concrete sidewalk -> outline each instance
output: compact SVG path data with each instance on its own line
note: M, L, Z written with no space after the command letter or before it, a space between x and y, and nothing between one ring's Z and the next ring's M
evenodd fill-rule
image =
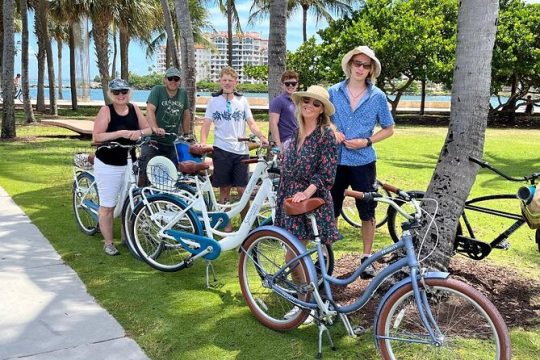
M59 255L37 228L0 186L0 359L17 359L22 358L32 360L57 359L149 359L135 342L125 335L125 331L109 313L96 303L95 299L87 293L86 288L74 271L62 261Z

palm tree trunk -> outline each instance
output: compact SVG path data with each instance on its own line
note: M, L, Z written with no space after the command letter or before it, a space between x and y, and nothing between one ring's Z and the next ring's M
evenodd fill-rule
M188 0L176 0L176 11L177 21L179 25L181 36L181 40L182 47L182 51L185 55L185 63L182 64L184 81L184 85L187 91L190 107L191 117L190 132L193 133L193 126L195 110L196 92L196 70L195 65L194 42L191 17L189 10Z
M14 71L15 43L14 38L15 27L14 24L14 15L15 5L14 0L3 0L3 27L4 31L3 36L3 57L2 77L3 87L3 99L2 128L0 136L3 139L10 139L16 137L15 115L14 102L14 83L13 85Z
M29 84L29 56L28 52L29 48L29 43L28 20L27 14L28 10L27 4L27 0L20 0L20 6L22 25L21 48L21 85L26 123L31 123L35 122L35 119L32 106L30 99Z
M43 34L42 17L36 14L34 17L34 26L37 39L38 43L37 60L38 73L37 86L36 111L43 113L46 111L44 97L44 78L46 57L45 42L44 36ZM39 6L39 2L37 5Z
M106 16L103 14L93 14L92 18L93 30L93 35L97 58L97 64L100 76L103 94L106 103L110 102L107 95L108 83L110 79L108 71L109 58L108 53L108 28L111 22L111 16Z
M75 66L76 62L75 55L75 47L76 49L75 41L75 37L74 28L79 23L75 22L69 25L69 47L70 69L70 86L72 110L77 111L78 109L77 91L76 74L76 70Z
M2 6L0 6L0 49L4 49L4 39L3 12L3 3L2 1ZM3 70L3 65L2 67L3 61L3 51L0 51L0 74L2 74ZM2 80L0 75L0 87L3 88L3 84L1 84Z
M58 116L57 107L55 92L54 75L54 65L52 49L48 29L48 4L47 0L40 0L39 5L39 11L36 11L38 17L42 17L41 25L44 26L43 32L45 49L47 61L48 76L49 84L49 102L50 106L49 113L54 116Z
M280 82L281 74L286 70L286 37L287 31L286 26L287 0L275 0L270 3L270 21L269 38L268 61L269 76L268 81L268 92L269 102L281 92L281 86Z
M449 130L426 194L426 198L438 200L439 210L435 217L438 227L438 236L435 230L427 228L427 220L420 233L428 232L421 256L434 252L428 259L425 267L444 270L448 267L449 259L453 249L453 244L459 219L464 207L465 201L475 180L479 166L469 161L469 156L482 157L489 107L492 53L495 40L497 15L499 4L497 0L464 0L459 3L456 60L453 82ZM423 206L430 214L434 214L435 202L424 202Z
M111 78L113 78L113 79L117 77L116 63L117 57L117 33L116 28L115 28L112 33L113 51L112 59Z
M165 29L167 34L167 48L169 51L172 58L172 62L174 67L179 68L178 53L176 47L177 42L176 41L173 28L172 18L168 2L168 0L160 0L163 9Z
M228 39L227 43L228 55L228 65L232 67L232 58L233 50L232 52L233 42L233 35L232 26L233 28L232 19L232 14L233 10L232 7L232 0L227 0L226 10L227 14L227 23Z
M302 20L303 38L303 42L306 42L307 40L307 13L309 6L310 5L302 5Z
M129 45L131 37L130 36L129 30L121 26L120 29L119 43L120 45L120 56L121 74L121 78L127 81L129 80Z
M57 54L58 74L58 99L59 99L63 100L63 96L62 71L62 51L63 43L61 39L57 38Z

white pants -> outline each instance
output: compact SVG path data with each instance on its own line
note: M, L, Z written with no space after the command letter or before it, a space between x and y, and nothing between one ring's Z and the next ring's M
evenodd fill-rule
M94 167L94 173L98 190L100 206L107 207L115 207L118 201L120 191L124 181L124 175L126 170L126 166L120 166L108 165L104 163L97 158L95 158Z

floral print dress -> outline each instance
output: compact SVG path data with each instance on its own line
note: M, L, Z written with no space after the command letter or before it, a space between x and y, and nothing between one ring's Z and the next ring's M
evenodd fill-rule
M277 203L275 224L287 230L303 241L313 240L314 237L310 222L305 215L295 216L289 216L285 214L283 206L285 199L305 190L311 183L317 187L317 192L311 197L319 197L325 200L325 204L315 211L318 226L321 239L324 243L331 243L339 239L339 234L337 230L330 191L333 185L337 167L338 149L333 129L326 127L322 129L317 127L312 133L307 136L301 148L297 148L298 130L284 145L282 156L281 178L277 194Z

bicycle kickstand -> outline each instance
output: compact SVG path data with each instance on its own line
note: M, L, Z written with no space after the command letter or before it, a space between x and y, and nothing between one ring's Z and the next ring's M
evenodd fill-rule
M338 350L337 349L334 344L333 340L330 334L329 330L323 322L319 321L318 322L318 353L316 357L318 359L322 359L322 340L323 334L325 331L327 335L330 343L331 349L334 351Z
M218 281L217 280L213 266L212 262L209 260L207 260L206 263L206 287L209 288L210 288L209 274L211 269L211 271L213 276L214 283Z

